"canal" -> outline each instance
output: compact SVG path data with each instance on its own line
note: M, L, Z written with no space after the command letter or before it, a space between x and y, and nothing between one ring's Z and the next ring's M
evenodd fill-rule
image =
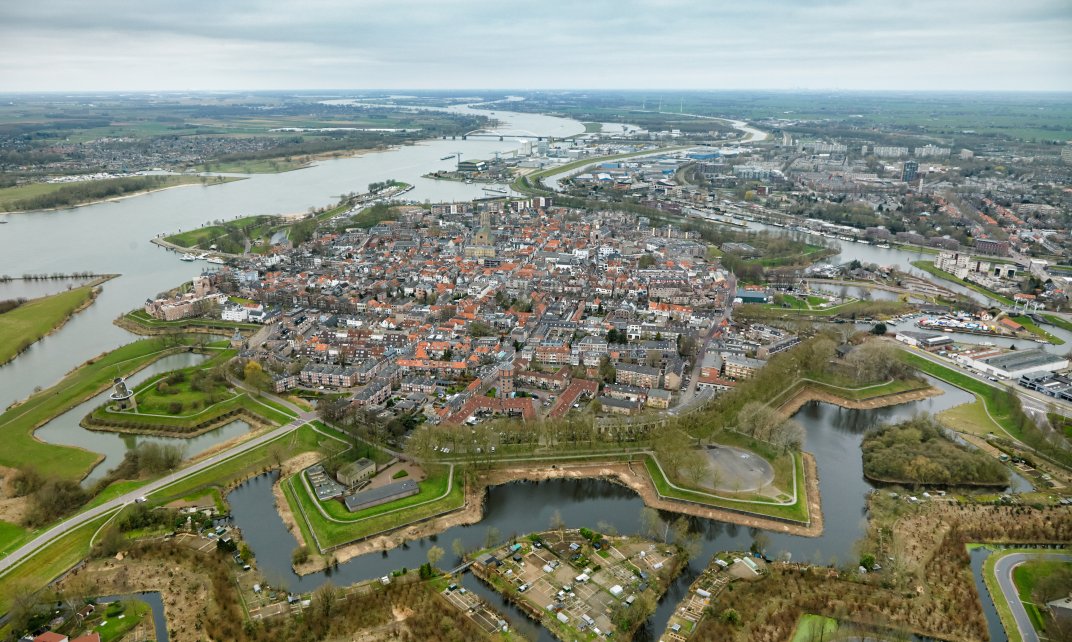
M450 568L460 562L452 552L457 539L467 551L483 547L491 531L503 539L549 528L556 513L570 528L589 527L629 534L642 533L642 500L630 490L606 480L555 480L539 482L515 482L488 489L484 519L477 525L453 527L436 536L413 541L401 548L359 556L329 571L298 577L290 568L291 553L298 544L277 513L272 492L275 473L254 477L231 492L227 497L234 521L257 557L257 565L270 582L293 591L311 591L327 580L343 585L384 575L401 568L415 569L427 560L427 549L436 544L448 552L441 566ZM970 400L969 394L933 379L931 383L944 391L943 395L905 404L872 410L851 410L812 401L793 417L805 427L805 449L815 456L819 474L825 530L819 538L809 538L769 532L768 556L790 555L793 560L824 564L844 562L854 557L853 544L864 534L866 526L866 495L875 488L863 478L860 442L867 431L881 424L902 421L922 412L935 413ZM700 535L703 547L665 597L637 640L657 639L681 597L715 552L723 550L748 550L757 530L712 520L690 517L691 530ZM465 586L480 593L508 617L513 627L526 626L524 619L498 596L471 578L466 578ZM545 631L537 629L538 639L550 639ZM665 513L665 519L674 519L673 513Z

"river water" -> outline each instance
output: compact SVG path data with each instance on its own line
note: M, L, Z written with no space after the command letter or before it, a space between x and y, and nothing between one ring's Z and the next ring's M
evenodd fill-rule
M105 285L95 304L0 370L0 406L28 396L36 386L49 386L83 361L136 338L112 324L113 319L141 305L144 300L200 273L204 265L179 261L177 256L148 243L150 237L240 216L296 212L333 203L341 194L364 191L369 183L394 178L416 186L406 197L420 201L470 200L484 195L480 185L422 179L422 174L452 167L455 161L441 157L461 151L465 158L484 158L518 148L519 142L507 140L436 140L346 159L329 160L299 171L262 175L222 185L178 188L118 201L52 212L0 215L9 224L0 226L0 274L88 271L123 275ZM469 549L482 545L488 529L495 526L504 536L547 528L556 509L572 528L607 523L623 533L638 533L641 500L631 491L607 482L589 480L510 484L489 490L485 519L477 526L457 528L388 553L365 555L339 567L331 579L340 585L377 576L401 567L415 568L425 561L427 547L436 539L451 557L451 542L457 538ZM786 551L797 560L847 559L865 521L865 495L871 488L862 477L859 444L864 431L882 421L894 421L922 411L935 412L970 400L967 394L939 383L946 395L879 411L855 411L811 403L796 415L807 430L806 447L818 460L826 530L820 539L772 534L770 552ZM235 520L258 557L259 566L273 582L295 590L309 590L328 579L327 573L298 578L289 569L290 552L296 544L274 510L270 477L262 476L247 482L229 495ZM655 639L684 591L715 550L748 548L752 535L747 528L694 518L692 527L703 535L704 549L673 587L638 639ZM85 447L109 458L93 474L99 475L142 438L87 432L77 421L102 400L98 397L55 419L36 433L46 441ZM561 137L584 132L581 123L562 118L498 111L502 132L530 132ZM845 242L838 261L858 260L909 269L917 254ZM249 429L240 422L187 442L189 456ZM156 373L194 363L197 356L179 355L160 361L133 379L139 382ZM533 638L549 639L546 632L528 623ZM502 606L516 625L526 626L516 612Z

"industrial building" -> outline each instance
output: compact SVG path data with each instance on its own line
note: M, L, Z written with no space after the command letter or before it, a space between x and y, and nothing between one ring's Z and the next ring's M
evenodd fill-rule
M968 360L968 365L977 370L986 374L1004 378L1017 379L1027 374L1041 372L1054 372L1067 369L1070 361L1065 357L1049 353L1041 349L1020 351L1013 351L994 356Z
M945 334L904 330L898 332L895 336L896 340L911 346L930 351L954 344L953 339Z

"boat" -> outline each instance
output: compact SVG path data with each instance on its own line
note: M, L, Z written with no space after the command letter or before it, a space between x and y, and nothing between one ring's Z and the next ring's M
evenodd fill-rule
M207 262L211 264L215 264L220 265L224 264L224 260L222 258L218 257L212 257L207 259Z
M876 247L884 249L889 249L891 248L890 244L886 243L881 243L876 245Z
M196 256L197 261L198 260L204 260L208 258L208 252L204 252Z
M185 253L180 256L180 260L190 262L191 262L197 259L196 258L192 253Z
M486 187L482 190L489 193L503 194L507 194L508 192L503 189L499 189Z

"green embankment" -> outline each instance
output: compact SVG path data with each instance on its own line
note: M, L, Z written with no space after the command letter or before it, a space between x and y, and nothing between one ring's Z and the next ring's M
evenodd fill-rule
M1023 434L1021 429L1014 420L1014 412L1010 405L1001 400L1001 391L994 387L982 382L975 378L937 363L908 351L901 351L902 358L910 365L925 373L964 389L976 395L993 418L996 428L1003 430L1018 440L1023 440Z
M135 310L123 316L122 320L129 324L123 326L136 332L139 327L147 331L159 329L178 330L192 330L196 329L217 330L232 332L236 329L243 331L255 331L261 327L257 324L228 321L217 319L193 318L169 321L159 320L150 316L142 310Z
M775 470L775 484L790 498L795 477L796 501L791 504L779 504L772 498L746 493L740 494L740 498L731 497L733 493L694 489L686 489L682 483L674 482L678 489L671 486L652 456L645 456L645 466L659 493L664 497L682 500L709 506L804 523L810 520L806 492L803 460L800 453L792 453L791 457L786 456L772 458ZM757 451L755 441L745 438L749 448L769 461L772 459ZM716 440L732 445L739 445L733 438L719 439L716 435Z
M240 254L245 250L245 241L267 243L274 231L286 226L282 218L269 215L259 215L241 218L182 232L167 236L164 240L174 245L191 249L210 250L212 245L216 245L218 251L233 254Z
M959 278L954 275L939 269L931 261L918 260L910 262L912 265L932 275L951 282L956 283L997 301L1005 305L1011 306L1015 303L1007 297L976 284Z
M552 193L547 190L535 187L539 181L549 176L561 174L565 175L573 171L590 165L635 157L679 150L686 147L668 147L656 150L648 150L588 158L543 170L519 177L511 183L511 189L524 194L538 195Z
M145 339L137 341L90 360L67 375L57 384L33 395L25 401L0 415L0 435L5 445L0 450L0 465L18 468L32 466L44 475L73 480L81 479L98 460L98 455L81 449L45 443L34 438L32 434L36 428L110 386L115 376L126 376L169 354L189 349L189 339L182 338L187 345L174 346L157 339Z
M0 189L0 210L9 212L56 208L62 208L183 185L201 184L212 185L239 179L222 177L208 178L197 176L154 175L150 176L138 176L65 183L34 183Z
M0 577L0 613L6 613L12 605L13 594L18 587L30 587L34 589L44 586L84 558L89 552L92 538L99 528L114 516L115 510L80 526L54 541L49 545L37 550L33 555Z
M213 489L226 488L235 482L251 475L277 467L283 461L302 453L317 451L325 438L317 433L307 424L294 431L183 479L152 494L152 501L163 503L200 493L208 493Z
M1053 335L1040 327L1036 324L1028 317L1024 315L1019 315L1010 318L1014 321L1022 325L1024 329L1055 345L1063 345L1065 341Z
M317 508L317 500L309 493L301 479L296 475L287 479L284 484L291 510L297 520L306 521L309 529L315 532L321 547L327 548L347 543L377 533L401 527L421 519L450 510L461 508L464 504L464 479L460 468L455 469L453 482L448 494L448 468L444 466L429 467L429 477L420 483L420 492L416 495L353 513L349 513L342 504L334 500L319 503L331 516L346 522L341 523L325 518ZM308 540L310 547L315 549L315 540Z
M1015 586L1034 627L1040 634L1044 634L1046 629L1045 624L1047 618L1036 603L1033 596L1035 588L1040 580L1052 574L1061 567L1072 567L1072 563L1055 560L1036 560L1026 562L1016 567L1013 572L1013 581Z
M29 538L30 532L21 526L0 520L0 556L18 548L21 544Z
M35 342L65 323L76 310L87 303L93 295L94 286L87 285L31 300L22 305L0 315L0 364L6 363Z

